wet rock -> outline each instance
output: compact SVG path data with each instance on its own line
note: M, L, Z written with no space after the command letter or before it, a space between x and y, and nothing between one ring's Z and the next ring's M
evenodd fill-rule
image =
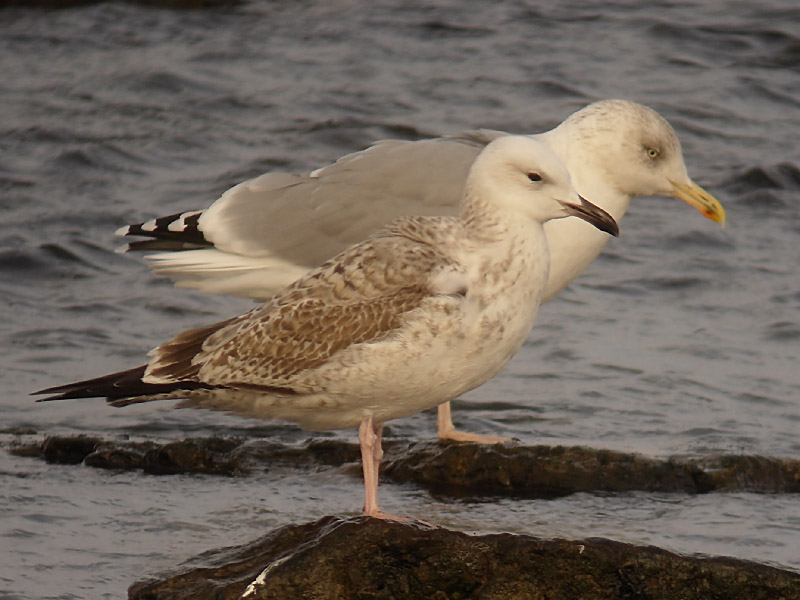
M12 455L24 457L42 457L42 449L41 444L23 444L19 445L15 444L10 447L9 451Z
M540 498L553 498L583 491L664 491L705 492L713 490L713 484L698 465L651 459L634 454L580 447L518 446L499 445L418 443L411 445L403 455L386 461L382 472L394 481L415 483L440 494L467 496L477 493L484 495L509 495Z
M38 457L55 464L84 464L96 468L130 470L142 470L147 473L161 475L199 473L230 476L248 474L253 468L268 469L287 466L298 468L335 467L360 461L359 444L332 439L312 439L298 446L261 440L248 441L243 438L189 438L183 441L163 443L108 440L80 435L76 436L51 436L40 442L11 444L10 452L16 456Z
M800 493L800 461L796 460L757 456L735 455L715 455L695 462L699 466L703 468L713 483L713 490L718 491L727 491L744 490L756 492L777 493Z
M142 467L142 463L145 453L144 451L134 448L121 448L110 446L97 448L84 458L84 464L91 467L115 470L134 470Z
M26 436L35 435L38 433L35 429L28 427L10 427L6 428L0 428L0 435Z
M99 438L85 436L70 437L54 436L46 439L42 445L41 453L46 462L58 464L68 464L70 465L82 463L86 457L94 451L101 442Z
M242 473L246 470L244 465L230 453L242 444L242 439L216 438L191 439L165 444L151 449L142 457L141 466L146 473L157 474L199 473L217 475L234 475Z
M635 454L582 447L464 444L432 442L407 443L401 440L387 440L384 445L386 454L382 470L382 477L397 482L411 482L440 495L459 497L511 496L534 498L554 498L578 492L615 492L638 491L698 493L720 491L749 491L773 493L800 493L800 460L756 456L720 455L694 460L659 460ZM12 445L10 452L22 456L36 456L56 464L80 464L100 468L131 470L140 469L151 474L198 473L229 476L245 475L253 471L287 467L309 469L346 467L347 472L360 477L358 444L336 439L311 439L302 444L290 444L241 438L195 438L162 444L149 442L109 441L87 436L52 436L42 442Z
M414 598L503 600L507 599L594 600L674 599L785 600L800 598L800 574L737 559L688 557L653 547L633 545L596 538L578 541L544 540L525 535L502 534L477 536L413 523L396 523L367 518L325 517L317 522L280 528L246 545L204 553L169 575L131 585L128 597L134 600L236 599L323 599Z
M623 492L634 491L704 493L720 491L744 491L774 493L800 493L800 460L758 456L730 455L717 455L695 460L658 460L635 454L582 447L461 444L447 444L425 442L411 444L400 452L389 451L382 469L384 476L396 482L412 482L438 494L452 496L496 495L541 498L552 498L585 491Z

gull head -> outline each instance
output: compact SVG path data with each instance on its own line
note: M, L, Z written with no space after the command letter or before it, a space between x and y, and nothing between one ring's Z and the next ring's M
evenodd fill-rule
M708 218L725 225L725 211L717 199L690 179L684 161L679 140L670 124L654 110L634 102L623 100L605 100L594 103L575 113L546 135L549 143L566 162L569 169L591 169L594 175L612 185L618 192L630 196L658 196L675 197L685 201Z
M466 189L478 194L494 208L511 213L520 218L528 218L540 223L569 216L575 216L588 222L603 231L616 236L619 232L617 223L607 212L579 196L572 186L570 175L563 163L546 144L527 136L503 136L490 143L481 153L472 166Z

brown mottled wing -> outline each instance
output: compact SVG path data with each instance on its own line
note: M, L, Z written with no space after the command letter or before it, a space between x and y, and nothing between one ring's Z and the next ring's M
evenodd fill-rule
M291 388L294 374L321 365L338 351L353 344L381 339L401 325L404 314L421 304L424 299L437 293L431 286L431 276L444 269L459 270L458 266L427 242L399 235L396 226L390 234L384 232L344 252L311 272L264 305L240 317L213 326L184 333L154 350L146 378L150 382L185 380L199 381L211 385Z

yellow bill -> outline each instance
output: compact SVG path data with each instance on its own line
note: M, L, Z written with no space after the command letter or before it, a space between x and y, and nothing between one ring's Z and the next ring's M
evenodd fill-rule
M690 180L688 184L678 183L670 181L673 187L675 197L683 200L706 217L721 224L724 228L726 221L726 213L720 202L708 192Z

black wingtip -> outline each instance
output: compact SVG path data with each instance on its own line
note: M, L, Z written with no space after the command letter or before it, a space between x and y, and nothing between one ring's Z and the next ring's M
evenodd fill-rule
M163 394L176 394L182 391L189 391L201 389L210 389L214 387L203 383L194 381L185 381L166 383L149 383L142 381L147 366L143 365L136 368L111 374L88 380L46 388L30 394L37 395L52 394L44 398L39 398L35 402L44 402L62 400L90 398L106 398L111 405L122 406L135 402L147 401ZM128 403L127 399L136 399Z
M199 227L199 220L202 215L203 211L191 211L187 212L176 213L143 223L132 224L117 230L116 235L123 237L144 237L149 239L130 243L127 250L157 250L174 251L204 248L214 246L204 236ZM174 230L170 228L177 222L180 226Z
M153 385L141 381L146 369L146 364L136 368L78 382L56 386L32 392L31 395L37 395L52 394L48 397L36 399L37 402L98 397L104 397L112 399L137 395L136 392Z

